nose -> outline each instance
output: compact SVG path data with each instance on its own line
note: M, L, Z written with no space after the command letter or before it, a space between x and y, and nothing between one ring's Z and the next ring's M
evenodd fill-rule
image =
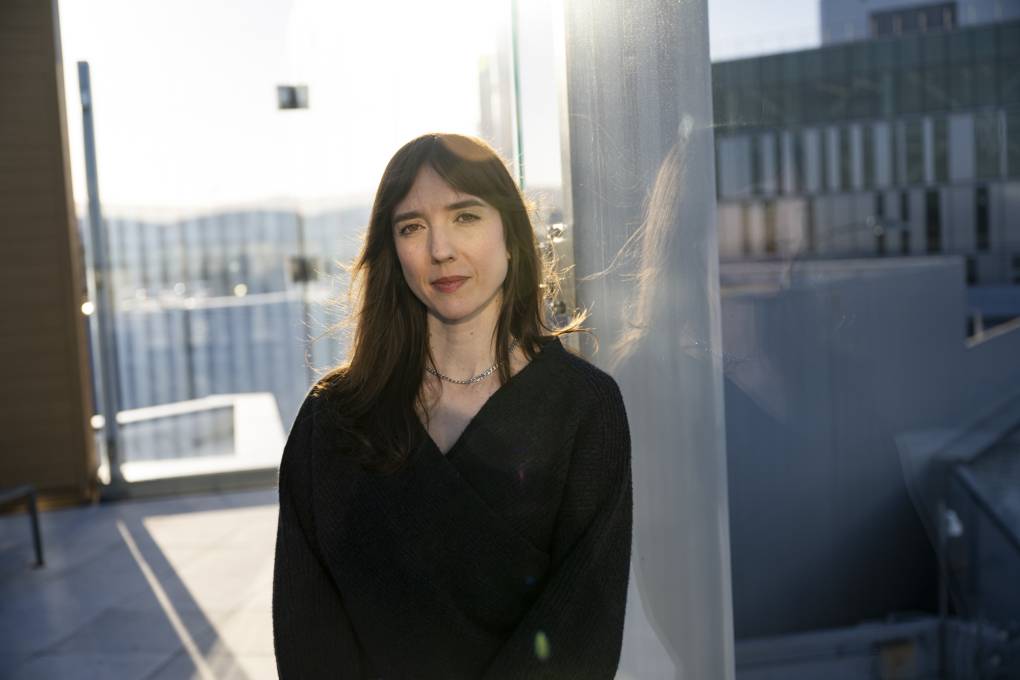
M438 263L444 262L454 258L455 249L452 240L452 235L449 230L445 225L435 225L429 231L430 244L429 244L430 252L433 262Z

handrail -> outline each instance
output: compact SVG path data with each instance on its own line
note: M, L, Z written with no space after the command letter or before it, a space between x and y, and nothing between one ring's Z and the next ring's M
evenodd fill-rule
M1003 519L997 511L988 504L979 491L971 473L964 464L953 465L951 472L961 484L963 488L972 499L977 507L982 510L985 514L1006 538L1020 557L1020 536Z

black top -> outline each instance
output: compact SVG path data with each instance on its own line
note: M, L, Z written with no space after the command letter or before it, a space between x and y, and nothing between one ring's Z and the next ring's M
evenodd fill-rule
M613 678L619 663L631 552L632 504L630 436L622 397L614 378L567 350L557 338L545 343L541 352L488 399L447 454L443 455L422 426L406 467L391 476L363 471L337 449L337 438L316 427L317 400L309 396L301 406L284 449L279 478L280 509L275 558L272 608L275 653L280 680L331 678L441 679Z

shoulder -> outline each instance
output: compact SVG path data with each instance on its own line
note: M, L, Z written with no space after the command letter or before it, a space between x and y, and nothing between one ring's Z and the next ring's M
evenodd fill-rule
M317 418L317 414L322 402L322 397L313 391L309 391L303 400L294 419L289 432L289 439L297 437L308 438L314 431Z
M558 337L547 341L543 349L543 354L548 354L550 364L554 365L561 378L568 381L575 389L591 393L598 398L610 398L620 395L618 383L610 374L562 344Z
M543 355L547 355L547 363L555 375L555 379L561 382L575 404L584 410L591 410L603 416L608 411L624 411L622 395L618 383L610 374L563 345L559 338L552 338L543 345Z
M295 475L307 468L308 462L311 455L312 443L315 431L316 413L318 406L318 399L309 393L301 403L288 431L280 463L281 474Z

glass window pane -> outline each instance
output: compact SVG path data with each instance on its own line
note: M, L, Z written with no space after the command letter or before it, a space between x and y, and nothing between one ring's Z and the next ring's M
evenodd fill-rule
M891 71L883 71L878 73L877 78L877 88L878 86L877 99L878 115L882 117L889 118L895 115L899 111L899 106L896 87L897 79L895 73Z
M997 71L995 62L977 62L974 68L972 93L973 97L973 105L977 107L992 106L998 102L997 91L998 82L996 76Z
M1017 61L1001 63L999 73L999 104L1007 106L1020 104L1020 60L1015 60Z
M949 107L954 110L965 109L969 108L973 106L973 67L968 64L963 65L955 65L951 67L949 87L950 87L950 96Z
M973 50L975 32L971 30L957 30L948 34L949 46L949 59L951 63L958 64L967 64L973 61L974 55L974 48Z
M783 74L783 79L787 82L798 82L802 79L803 73L803 69L801 65L802 57L800 52L792 52L781 55Z
M997 37L999 59L1004 60L1016 59L1020 58L1020 22L1016 21L1012 21L998 26Z
M852 84L852 94L849 115L855 118L868 118L878 116L878 85L875 72L865 71L853 75L851 80Z
M939 65L944 63L948 54L948 45L947 34L938 32L924 34L922 40L922 50L924 63L928 66Z
M975 148L976 171L978 178L991 178L999 175L1000 161L999 117L997 112L990 111L976 113L974 120Z
M325 301L343 288L332 262L348 262L356 253L356 236L367 221L369 206L364 197L374 191L386 160L399 146L426 129L444 129L482 135L483 86L479 63L498 63L495 45L508 45L509 26L490 14L494 8L463 2L458 10L406 7L402 22L378 4L359 7L357 22L337 4L272 0L256 3L194 3L184 6L157 3L75 2L59 2L67 133L75 202L83 214L87 201L76 60L90 59L102 198L108 209L119 209L124 219L107 221L115 258L114 282L122 415L129 415L121 455L127 480L196 475L201 464L207 470L276 469L287 429L316 374L346 353L346 338L322 333L342 319ZM423 32L455 48L429 49L411 60L399 56L393 46L415 40ZM278 102L279 86L309 92L308 102ZM396 91L416 104L363 106L351 102L391 102ZM514 150L503 134L489 137L509 157ZM435 96L436 74L442 74L444 97ZM319 207L314 214L296 207L312 201ZM502 71L511 72L506 49Z
M995 60L998 56L997 43L998 45L998 34L996 25L984 25L969 30L973 33L973 40L974 58L976 61L989 60Z
M918 69L905 69L897 75L898 95L898 114L915 114L922 112L923 102L923 72Z
M871 70L874 50L871 42L867 41L861 41L850 45L849 49L850 53L849 60L851 73L857 73L866 72Z
M868 189L874 185L875 167L875 161L874 134L872 124L867 122L861 125L861 148L862 180L863 188Z
M839 120L847 118L850 114L849 104L851 97L851 82L847 75L840 78L833 78L822 82L826 96L824 114L825 118L829 120Z
M898 66L901 68L914 68L920 66L922 61L922 57L920 37L916 35L904 36L898 43L899 61Z
M938 183L945 183L948 179L948 126L947 119L942 116L933 118L933 144L934 166L935 181Z
M842 46L834 46L823 49L820 55L824 64L825 74L830 77L843 77L848 71L848 66L849 48Z
M926 111L941 111L949 108L949 75L946 67L941 65L927 68L924 75L925 81L924 103Z
M842 126L838 128L839 150L839 188L844 191L850 191L852 184L852 180L853 158L850 129L848 126Z
M905 142L906 182L910 184L921 184L924 180L924 154L923 131L922 122L918 119L912 119L905 122Z
M1020 109L1010 109L1006 115L1007 137L1007 160L1009 177L1013 178L1020 177Z
M783 114L784 118L780 123L786 125L796 125L804 121L803 110L803 103L801 95L802 89L801 85L798 83L787 82L784 86L782 91L783 97Z
M870 44L874 67L880 69L892 69L898 67L897 41L893 40L878 40Z

